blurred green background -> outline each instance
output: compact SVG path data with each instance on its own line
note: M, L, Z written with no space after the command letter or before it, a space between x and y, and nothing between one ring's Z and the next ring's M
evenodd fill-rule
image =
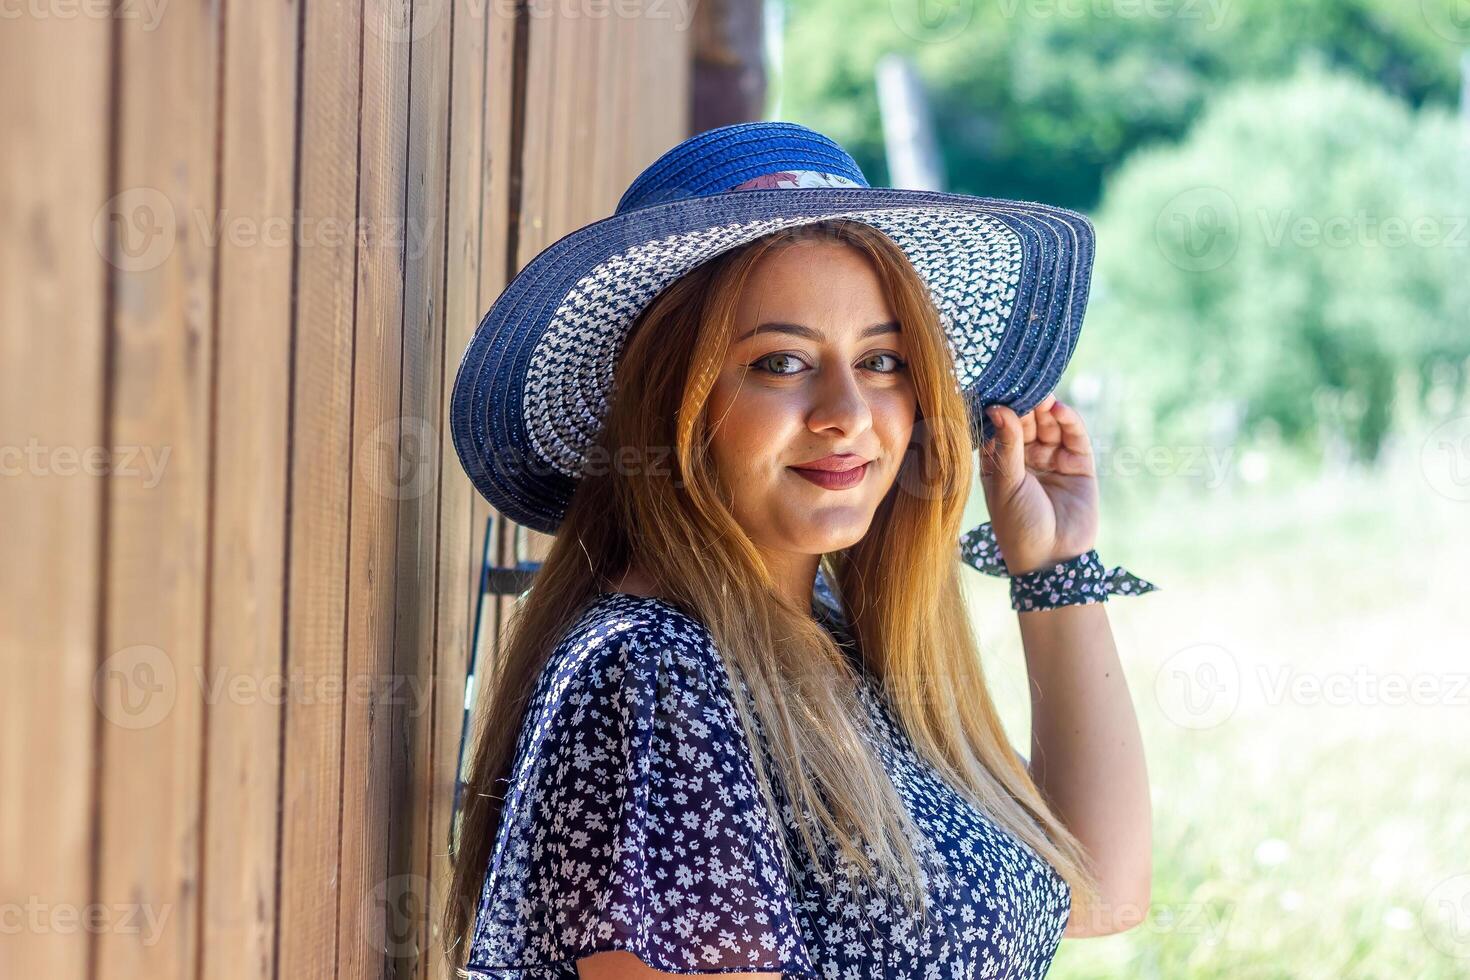
M875 77L881 57L903 55L922 81L948 191L1072 206L1094 220L1098 247L1086 327L1057 395L1082 410L1097 454L1104 509L1101 555L1162 586L1160 592L1108 605L1147 743L1155 816L1155 882L1149 919L1124 935L1064 942L1049 978L1470 978L1470 474L1470 95L1470 3L1465 0L929 0L768 0L768 115L816 127L851 149L873 185L890 184ZM968 578L989 669L1016 745L1029 744L1029 698L1018 635L1002 580Z

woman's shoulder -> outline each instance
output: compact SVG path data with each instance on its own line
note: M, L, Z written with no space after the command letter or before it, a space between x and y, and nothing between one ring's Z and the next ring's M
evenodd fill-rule
M728 700L727 674L710 631L699 618L665 599L622 593L599 593L583 609L550 650L533 690L523 722L521 753L523 765L542 755L555 742L587 733L589 726L607 727L615 718L619 728L651 716L659 698L673 695L684 705L696 701L725 707Z
M593 671L613 661L631 666L671 655L686 659L695 658L708 662L718 657L711 632L697 616L662 598L616 592L597 594L584 608L563 634L547 658L546 672L553 675Z

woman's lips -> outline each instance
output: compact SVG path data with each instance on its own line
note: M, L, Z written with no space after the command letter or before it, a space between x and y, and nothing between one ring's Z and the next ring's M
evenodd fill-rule
M825 470L805 469L798 467L787 467L810 482L827 489L846 489L857 485L864 477L871 461L859 466L839 472Z

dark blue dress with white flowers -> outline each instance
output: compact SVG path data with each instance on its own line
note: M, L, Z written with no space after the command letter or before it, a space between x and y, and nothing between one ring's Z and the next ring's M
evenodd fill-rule
M866 885L811 865L805 849L795 844L793 811L776 790L780 813L772 813L762 798L732 698L731 679L705 625L663 600L607 591L594 599L549 657L526 708L466 968L477 977L576 980L576 960L603 950L628 950L654 969L675 973L770 972L817 980L955 980L1044 977L1052 961L1070 913L1070 888L1048 863L964 798L920 759L852 645L840 605L819 574L812 609L854 659L873 744L924 839L913 842L929 874L930 925L905 914L893 895L868 894ZM1093 553L1012 580L1013 606L1032 611L1156 589L1121 568L1107 569ZM1006 574L988 523L965 533L959 557L982 572ZM778 851L784 834L799 871L789 877Z

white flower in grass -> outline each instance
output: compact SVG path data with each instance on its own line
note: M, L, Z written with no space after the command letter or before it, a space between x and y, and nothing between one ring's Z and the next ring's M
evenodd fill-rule
M1269 838L1260 842L1255 851L1255 859L1258 864L1265 866L1275 866L1283 863L1291 856L1291 847L1289 843L1279 838Z

